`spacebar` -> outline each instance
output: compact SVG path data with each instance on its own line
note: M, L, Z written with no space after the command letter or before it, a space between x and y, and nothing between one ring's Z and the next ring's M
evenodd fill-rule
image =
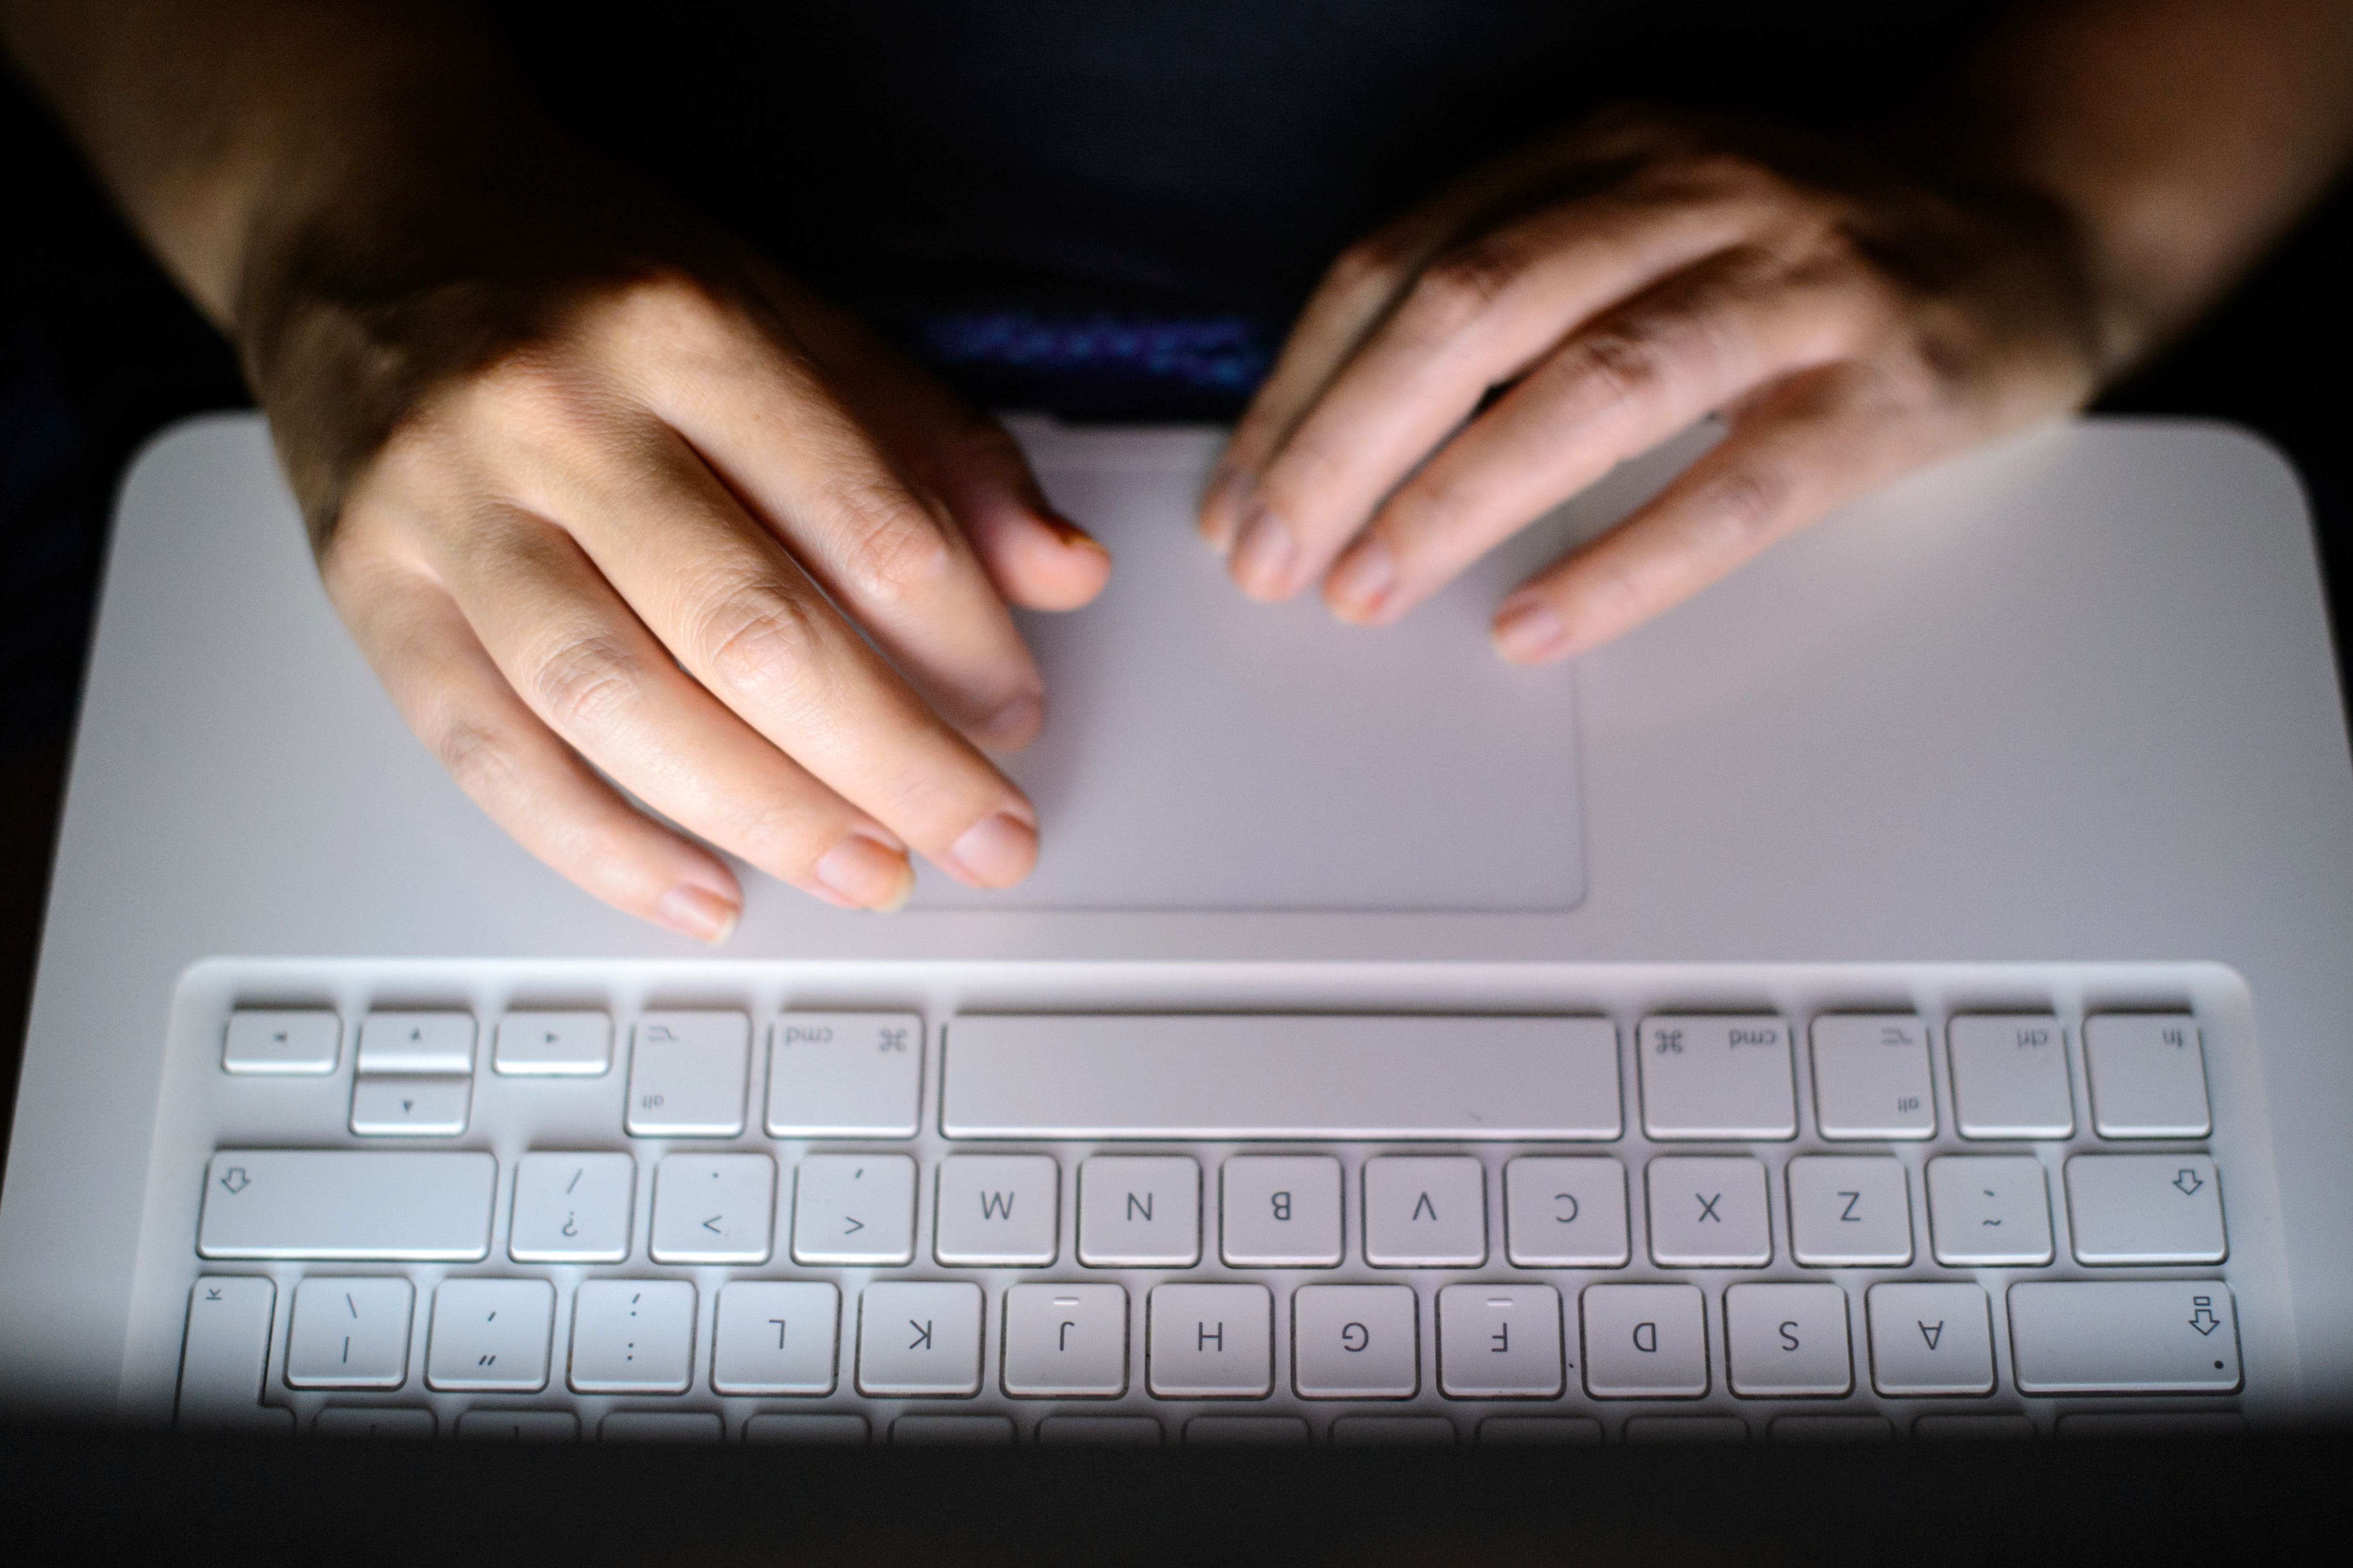
M971 1015L955 1017L944 1029L942 1127L949 1138L1610 1140L1621 1133L1616 1028L1611 1020L1588 1016Z
M197 1251L206 1258L477 1261L487 1255L496 1173L496 1159L484 1152L366 1151L222 1150L208 1163Z

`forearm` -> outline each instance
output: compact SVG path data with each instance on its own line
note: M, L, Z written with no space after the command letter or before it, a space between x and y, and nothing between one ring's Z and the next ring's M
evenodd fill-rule
M528 121L485 37L464 13L445 6L367 0L308 5L300 0L0 0L0 37L21 68L57 110L130 219L184 289L215 321L234 333L300 231L335 212L402 205L405 188L432 178L430 170L480 157L488 124L505 133Z
M2219 297L2312 203L2353 152L2353 0L2059 0L2028 6L1965 71L1956 94L1932 116L1931 130L1968 167L2049 196L2073 222L2087 279L2097 299L2102 366L2112 376L2147 355Z

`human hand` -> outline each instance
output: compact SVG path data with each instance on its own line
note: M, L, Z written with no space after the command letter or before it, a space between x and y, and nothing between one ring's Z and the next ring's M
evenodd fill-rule
M2031 196L1952 185L1847 147L1758 127L1618 112L1477 175L1344 254L1319 287L1242 422L1202 505L1201 526L1246 594L1282 600L1316 580L1335 616L1366 626L1392 623L1499 542L1629 458L1714 411L1726 417L1725 437L1615 530L1537 573L1503 600L1492 626L1496 651L1514 663L1560 659L1600 644L1712 584L1775 542L1904 471L2083 404L2103 374L2094 303L2063 218Z
M1093 597L1110 566L1103 548L1049 510L1013 441L847 319L613 173L571 161L416 214L286 246L240 335L335 605L409 723L490 816L545 862L616 907L707 941L724 937L742 907L736 878L710 850L632 808L615 784L698 837L837 906L891 909L912 889L911 847L970 886L1005 887L1027 876L1037 851L1037 813L978 748L1019 746L1039 727L1043 688L1006 604L1059 610Z

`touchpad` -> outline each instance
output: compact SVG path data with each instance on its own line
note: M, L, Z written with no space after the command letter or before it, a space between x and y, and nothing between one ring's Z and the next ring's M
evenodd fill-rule
M915 901L924 907L1161 910L1557 910L1577 904L1584 891L1573 669L1511 668L1491 652L1486 628L1494 605L1514 583L1561 546L1568 522L1557 517L1523 534L1394 627L1367 631L1335 622L1312 591L1279 606L1244 598L1195 531L1195 505L1222 442L1217 431L1050 431L1029 443L1052 502L1101 538L1116 560L1110 586L1095 603L1070 614L1019 616L1047 680L1047 720L1038 741L1000 762L1033 799L1041 818L1042 857L1029 879L1010 892L974 892L926 867Z

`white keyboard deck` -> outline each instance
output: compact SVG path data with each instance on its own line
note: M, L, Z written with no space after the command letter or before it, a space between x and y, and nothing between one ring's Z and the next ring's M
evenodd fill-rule
M2200 965L1421 969L1158 967L1066 965L450 964L211 961L179 986L135 1299L126 1401L189 1427L418 1436L781 1441L1427 1443L2021 1436L2133 1425L2235 1426L2293 1382L2293 1356L2266 1347L2264 1317L2280 1310L2250 1000L2229 971Z

